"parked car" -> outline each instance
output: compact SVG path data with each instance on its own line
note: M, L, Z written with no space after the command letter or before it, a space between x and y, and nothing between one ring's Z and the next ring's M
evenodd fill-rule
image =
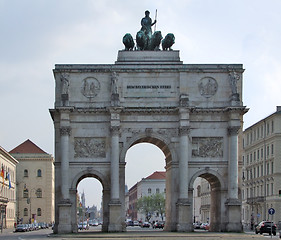
M88 230L89 228L88 224L85 222L84 223L80 222L78 225L78 229L81 230Z
M200 229L201 222L200 224L200 222L197 222L193 223L194 230L195 229Z
M28 231L26 224L18 224L16 227L15 232L24 232Z
M156 222L153 224L153 228L156 228L154 229L158 228L162 228L163 230L164 226L164 222L158 221L160 222Z
M148 222L143 222L141 225L142 228L149 228L150 227L150 223Z
M256 234L261 233L259 234L268 233L271 235L271 232L275 237L276 233L276 224L272 223L274 222L267 221L263 221L261 222L256 226L255 231Z
M133 223L133 226L139 226L139 222L135 220Z
M200 228L200 229L209 230L209 223L201 223Z

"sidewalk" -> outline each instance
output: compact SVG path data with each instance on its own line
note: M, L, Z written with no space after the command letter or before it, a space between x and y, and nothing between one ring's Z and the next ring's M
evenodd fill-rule
M66 239L70 240L75 239L81 239L85 240L90 239L116 240L119 239L142 240L170 240L174 239L179 240L187 239L194 240L225 240L223 239L230 240L236 240L259 239L265 239L265 237L261 235L257 235L253 233L226 233L196 232L188 233L166 232L143 232L138 231L134 232L114 233L89 232L73 234L62 234L58 235L52 234L49 235L49 239ZM280 236L274 236L275 240Z

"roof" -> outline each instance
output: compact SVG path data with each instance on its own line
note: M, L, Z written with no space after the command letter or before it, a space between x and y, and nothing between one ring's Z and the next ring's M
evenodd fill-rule
M4 148L0 146L0 154L1 154L7 159L14 164L17 164L18 162L15 158L8 153Z
M149 176L144 179L165 179L166 177L166 172L164 171L157 171L155 172Z
M25 154L48 154L40 148L30 140L29 139L27 140L9 152L11 154L18 154L16 153Z

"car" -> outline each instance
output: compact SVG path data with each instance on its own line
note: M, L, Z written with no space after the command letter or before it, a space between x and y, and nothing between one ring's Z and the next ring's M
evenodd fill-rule
M24 232L28 231L26 224L18 224L16 227L15 232Z
M200 228L200 229L209 230L209 223L201 223Z
M142 228L149 228L150 227L150 223L148 222L143 222L141 225Z
M164 226L164 222L158 221L160 222L155 222L153 225L154 230L155 229L158 228L162 228L163 230Z
M80 222L78 225L78 229L81 230L88 230L89 228L88 224L85 222L84 223Z
M271 232L275 237L276 233L276 224L272 223L274 222L267 221L263 221L261 222L256 226L255 231L256 234L261 233L259 234L267 233L271 235Z
M133 223L133 226L139 226L139 222L135 220Z
M201 222L200 224L200 222L197 222L193 223L194 230L195 229L200 229Z

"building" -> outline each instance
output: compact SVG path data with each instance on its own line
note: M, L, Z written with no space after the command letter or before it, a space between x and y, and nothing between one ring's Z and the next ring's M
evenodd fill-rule
M281 198L280 194L281 186L281 106L277 106L276 112L265 118L259 121L245 130L243 134L243 168L242 207L242 222L244 223L244 227L252 227L257 223L263 220L272 220L276 223L281 220L280 214L281 212ZM276 214L270 216L268 212L268 208L274 208L276 213Z
M138 220L145 221L145 216L139 212L138 213L137 207L137 203L138 199L144 196L147 196L152 195L158 193L163 193L165 197L166 189L166 172L162 171L157 171L152 174L138 182L131 188L130 188L128 196L129 198L129 209L127 209L127 217L128 215L131 220ZM151 217L150 221L161 220L161 217L156 214Z
M12 228L16 220L16 166L19 162L9 154L5 149L0 146L0 173L1 171L0 178L0 224L1 228Z
M52 223L54 220L54 158L29 140L26 141L9 152L18 162L16 173L17 181L17 212L18 222L24 223L33 222L41 222Z

